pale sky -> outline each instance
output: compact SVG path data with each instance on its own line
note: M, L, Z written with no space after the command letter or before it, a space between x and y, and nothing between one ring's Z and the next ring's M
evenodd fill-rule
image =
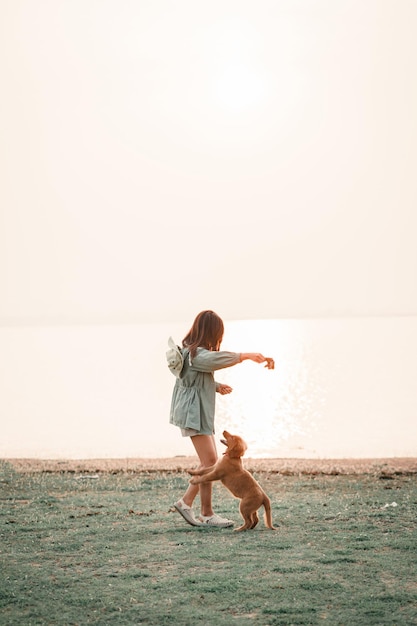
M213 308L227 319L330 315L417 314L417 34L417 2L413 0L211 0L0 0L0 133L1 137L0 232L0 322L82 320L190 321L201 308Z

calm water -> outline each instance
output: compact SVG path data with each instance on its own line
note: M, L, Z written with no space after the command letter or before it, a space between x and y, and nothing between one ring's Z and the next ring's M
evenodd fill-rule
M261 351L275 358L276 370L269 371L249 361L218 373L215 379L232 385L234 393L217 399L217 436L225 428L243 435L249 444L248 456L332 458L350 457L417 456L417 317L369 318L227 322L223 348L238 351ZM77 458L108 457L162 457L193 453L192 445L168 421L171 392L174 379L165 365L166 342L170 334L179 343L188 328L177 324L35 327L0 327L0 406L1 426L0 457Z

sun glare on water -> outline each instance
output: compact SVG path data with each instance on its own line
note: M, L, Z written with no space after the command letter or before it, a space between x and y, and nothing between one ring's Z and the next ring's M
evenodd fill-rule
M304 435L314 422L309 401L311 390L307 389L310 383L303 357L303 345L298 345L298 351L294 351L295 340L286 329L278 330L276 323L266 320L233 322L227 325L222 349L228 349L237 351L258 352L275 359L275 370L270 370L251 361L246 361L236 367L219 371L216 375L216 380L230 384L233 388L233 393L217 402L218 428L225 428L243 437L248 443L248 455L253 457L270 455L270 449L279 449L282 444L295 437Z

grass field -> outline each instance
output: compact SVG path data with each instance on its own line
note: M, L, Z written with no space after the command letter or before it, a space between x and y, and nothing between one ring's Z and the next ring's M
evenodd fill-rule
M263 471L254 474L271 498L276 532L265 529L262 520L256 530L238 534L229 529L210 529L189 527L171 507L185 488L189 476L181 472L101 473L91 476L79 473L17 473L9 463L0 463L1 584L0 589L0 625L110 625L238 625L242 624L271 625L325 624L338 625L417 625L417 475L370 476L328 475L288 476ZM213 493L217 511L239 522L238 502L217 482Z

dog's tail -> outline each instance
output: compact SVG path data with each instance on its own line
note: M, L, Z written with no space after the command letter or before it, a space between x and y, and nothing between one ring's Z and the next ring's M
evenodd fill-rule
M271 506L269 497L265 495L263 502L264 510L264 518L265 524L268 528L272 530L276 530L272 523L272 519Z

